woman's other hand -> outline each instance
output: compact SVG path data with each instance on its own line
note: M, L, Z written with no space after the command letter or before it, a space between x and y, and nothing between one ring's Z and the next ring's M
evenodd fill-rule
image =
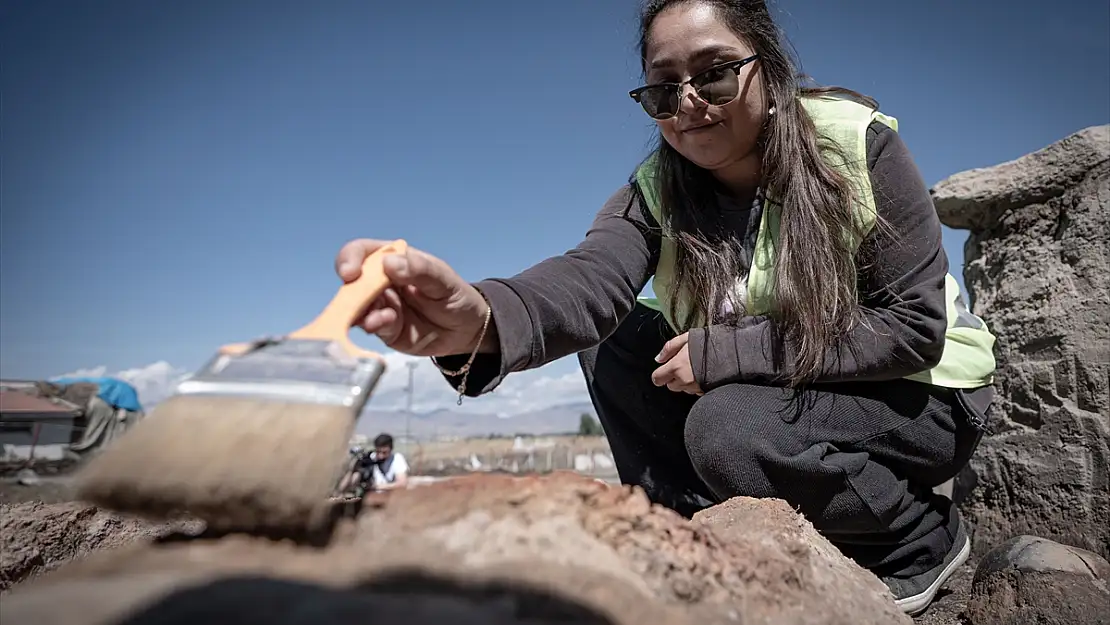
M664 386L675 392L683 392L700 396L704 394L694 375L688 345L689 337L688 333L683 333L667 342L656 358L656 362L663 363L652 373L652 381L657 386Z

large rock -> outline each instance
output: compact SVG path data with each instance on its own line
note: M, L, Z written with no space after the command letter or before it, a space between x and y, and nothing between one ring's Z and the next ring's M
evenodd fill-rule
M963 172L939 183L933 191L937 213L947 226L971 230L965 249L965 279L975 312L987 320L996 336L998 401L991 411L996 434L988 437L955 489L969 497L961 506L974 524L977 551L1019 534L1031 534L1086 548L1107 557L1110 548L1110 494L1108 436L1110 421L1110 126L1090 127L1037 152L994 167Z
M639 489L611 487L581 476L557 475L548 478L468 477L392 494L381 508L365 508L355 519L342 523L328 546L314 548L244 536L208 540L191 537L130 546L86 557L12 589L4 599L4 623L44 625L159 624L217 622L321 625L383 619L411 623L534 624L564 622L626 625L729 623L792 625L881 625L912 622L896 608L883 583L844 557L782 501L734 500L692 522L650 503Z
M973 625L1105 625L1110 622L1110 562L1089 551L1030 536L1018 536L987 552L977 567L967 608L967 615Z

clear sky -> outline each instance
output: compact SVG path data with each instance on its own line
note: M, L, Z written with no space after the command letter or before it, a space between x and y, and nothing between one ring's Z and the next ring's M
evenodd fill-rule
M630 0L375 2L364 0L192 0L188 2L0 0L2 208L0 227L0 376L43 377L95 366L111 373L161 362L172 372L198 367L221 343L292 330L311 318L335 291L332 256L351 237L403 238L447 260L467 279L509 275L577 244L598 209L646 152L653 124L625 94L641 82L635 51L637 2ZM901 132L929 185L959 171L1013 159L1090 125L1110 122L1110 5L1105 0L1009 1L779 0L774 8L809 74L821 83L844 85L872 95L901 123ZM521 395L564 400L582 396L571 359L566 359L527 377ZM963 233L946 231L946 246L957 276L962 263ZM434 381L435 372L423 366L421 380ZM377 340L361 337L361 344L379 349Z

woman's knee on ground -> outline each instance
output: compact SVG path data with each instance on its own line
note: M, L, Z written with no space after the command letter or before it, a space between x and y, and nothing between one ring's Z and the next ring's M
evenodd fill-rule
M685 445L690 461L701 478L721 500L735 496L772 497L777 495L766 475L766 469L782 452L777 448L782 439L770 419L778 421L779 417L764 410L767 398L763 397L770 388L733 384L712 390L697 400L688 414L684 432Z

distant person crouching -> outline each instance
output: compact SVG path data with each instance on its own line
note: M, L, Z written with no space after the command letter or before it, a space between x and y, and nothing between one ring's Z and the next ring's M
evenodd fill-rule
M362 454L355 463L351 472L343 481L340 490L345 491L359 487L359 490L374 491L386 491L406 487L408 483L408 475L409 467L402 453L393 451L393 437L384 433L374 438L374 452Z

